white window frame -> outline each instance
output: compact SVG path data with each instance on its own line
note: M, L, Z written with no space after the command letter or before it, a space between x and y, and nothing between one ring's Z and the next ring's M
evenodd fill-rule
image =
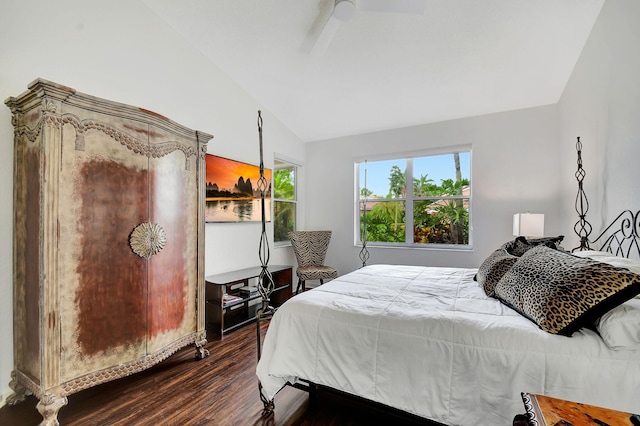
M294 200L279 199L275 198L275 187L272 192L273 196L273 210L272 214L274 229L274 247L285 247L291 245L290 240L286 239L287 240L275 241L275 206L276 202L283 202L295 204L295 223L294 230L296 230L299 222L299 209L300 205L298 196L299 190L299 179L300 169L302 166L300 162L279 154L274 154L274 167L272 177L274 185L275 181L275 173L277 169L294 168Z
M413 184L410 191L405 187L405 197L390 199L379 199L378 202L405 202L405 242L383 242L367 241L367 247L401 248L469 251L473 250L472 199L473 190L472 179L472 148L469 144L422 151L416 151L374 156L358 157L354 159L354 240L354 246L362 246L360 231L360 210L362 202L360 195L361 186L359 169L360 165L364 165L365 161L371 161L406 160L406 176L411 176L411 184L413 180L413 158L445 155L464 152L469 154L470 190L468 195L432 197L416 197L413 193ZM469 216L468 225L469 240L467 244L414 243L413 238L414 221L413 214L413 206L415 201L432 200L454 200L457 199L468 200L468 212Z

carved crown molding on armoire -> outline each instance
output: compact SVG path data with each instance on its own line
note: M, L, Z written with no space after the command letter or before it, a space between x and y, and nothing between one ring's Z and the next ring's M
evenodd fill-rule
M4 102L11 109L14 134L14 368L10 385L15 393L6 399L10 405L23 400L28 390L39 399L38 409L43 417L42 425L58 425L57 411L67 403L67 395L147 369L188 345L195 344L197 359L207 356L204 299L204 250L205 162L206 144L213 136L183 126L150 111L80 93L71 88L38 78L18 98L10 97Z

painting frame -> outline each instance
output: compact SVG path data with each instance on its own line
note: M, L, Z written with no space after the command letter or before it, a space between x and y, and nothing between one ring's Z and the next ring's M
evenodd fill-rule
M205 186L205 223L242 223L261 222L262 218L261 209L261 197L257 184L260 177L260 170L259 166L208 153L205 156L206 171ZM272 170L264 167L264 176L269 186L265 194L265 217L267 222L271 222L272 190Z

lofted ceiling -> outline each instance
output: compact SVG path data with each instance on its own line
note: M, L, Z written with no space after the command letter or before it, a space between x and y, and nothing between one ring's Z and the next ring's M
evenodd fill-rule
M561 95L605 0L360 0L351 19L344 22L331 19L335 0L142 0L145 4L212 61L305 142L556 103ZM379 11L394 2L422 3L423 12ZM378 7L368 11L364 8L367 2L378 2Z

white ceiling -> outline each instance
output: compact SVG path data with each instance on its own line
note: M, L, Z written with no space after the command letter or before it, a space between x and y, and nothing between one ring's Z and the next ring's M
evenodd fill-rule
M341 23L326 50L318 54L310 50L333 7L334 0L143 0L145 4L209 58L305 142L556 103L559 99L604 2L600 0L427 0L423 15L358 10L351 21Z

